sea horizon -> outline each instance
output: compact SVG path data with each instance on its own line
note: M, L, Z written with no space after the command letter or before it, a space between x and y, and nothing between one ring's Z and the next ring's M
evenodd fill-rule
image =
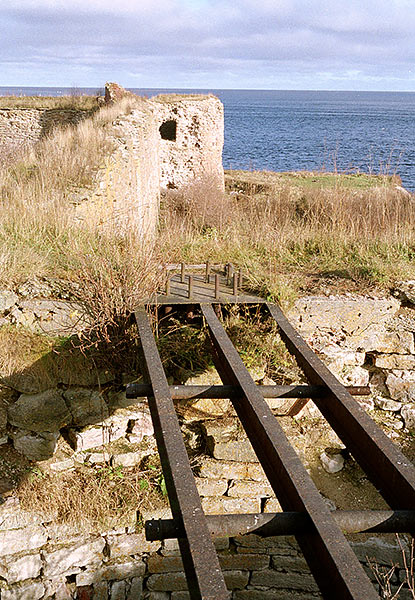
M127 88L132 92L149 97L162 93L214 93L223 102L225 111L225 140L223 152L223 165L225 169L284 171L331 171L399 175L405 188L415 191L415 153L413 149L415 134L415 92L332 90L289 90L218 88ZM102 94L105 87L0 86L0 95L89 95Z

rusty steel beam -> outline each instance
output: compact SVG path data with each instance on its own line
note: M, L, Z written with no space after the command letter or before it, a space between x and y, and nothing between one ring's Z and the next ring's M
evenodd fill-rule
M263 513L212 515L206 515L208 529L212 537L232 537L249 534L253 534L264 537L295 535L313 532L312 521L306 513L294 512L283 512L281 513ZM330 513L343 533L409 533L415 530L415 511L365 510L360 511L354 510L349 511L335 510ZM180 536L181 532L174 519L152 519L145 522L146 539L150 541L169 539L174 539Z
M324 396L314 398L315 403L323 415L354 457L391 508L398 509L415 510L415 468L351 396L347 390L336 378L309 347L301 336L292 326L277 305L266 303L267 309L278 325L280 335L291 354L293 354L311 384L324 386L328 389Z
M231 385L170 385L169 388L173 400L179 400L199 398L221 399L223 398L238 397L239 393L239 388ZM306 399L313 398L324 395L326 390L325 386L293 385L259 385L258 387L264 398L302 398ZM126 386L126 398L132 398L145 397L152 393L151 385L145 384L137 384L133 383ZM351 386L346 389L353 395L370 395L370 390L368 386Z
M212 305L202 305L201 309L207 323L213 347L214 362L223 383L239 386L240 394L239 399L232 399L233 406L238 415L283 510L305 512L310 518L312 525L312 533L297 534L296 537L324 598L328 600L335 598L341 600L373 600L379 597L347 541L337 525L328 508L254 382L216 315Z
M148 398L149 405L172 513L175 520L181 531L181 535L178 539L189 589L191 600L223 600L231 598L226 588L216 552L209 532L192 472L166 377L156 345L151 326L145 308L139 308L135 314L149 382L152 388L152 394Z

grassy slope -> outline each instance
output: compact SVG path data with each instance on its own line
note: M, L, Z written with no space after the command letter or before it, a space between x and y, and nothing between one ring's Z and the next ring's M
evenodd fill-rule
M196 185L187 189L185 193L168 193L162 207L161 232L161 246L173 261L202 262L207 259L216 262L232 261L249 273L252 289L272 299L291 300L298 294L326 291L369 291L374 288L385 289L399 279L414 278L415 234L415 208L413 198L397 188L399 178L361 174L351 175L328 173L281 173L230 171L225 174L228 193L223 201L206 185Z

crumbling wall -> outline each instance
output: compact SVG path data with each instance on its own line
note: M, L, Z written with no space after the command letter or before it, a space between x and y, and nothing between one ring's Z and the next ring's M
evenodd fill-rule
M160 143L160 184L162 189L179 189L193 183L198 182L214 187L220 192L224 192L224 177L222 163L222 152L224 140L224 119L223 106L219 99L213 96L182 96L170 95L153 98L153 108L159 129Z
M90 111L71 109L30 109L20 108L18 109L0 109L0 138L1 144L14 146L23 145L31 145L35 143L43 136L47 134L56 126L70 125L74 125L91 115Z
M89 193L80 201L76 200L76 217L81 220L91 220L99 226L110 227L124 235L131 226L146 236L155 234L157 225L160 189L182 189L189 185L200 184L220 194L224 193L224 176L222 164L222 153L224 137L224 119L222 103L215 96L191 95L172 95L160 96L149 100L135 96L117 84L111 83L106 85L105 101L111 105L124 98L129 98L133 107L130 114L118 117L114 123L116 133L114 137L117 149L106 161L96 178L97 183L93 194ZM65 109L2 109L0 113L0 144L14 147L34 144L57 125L75 124L89 115L88 111Z
M105 163L96 176L97 184L92 195L78 205L76 210L77 218L84 220L91 220L106 229L110 229L117 233L126 234L133 229L141 234L144 240L153 238L157 228L160 192L159 167L159 137L154 116L148 103L136 99L129 114L121 115L114 121L112 135L116 148L114 152L106 158Z

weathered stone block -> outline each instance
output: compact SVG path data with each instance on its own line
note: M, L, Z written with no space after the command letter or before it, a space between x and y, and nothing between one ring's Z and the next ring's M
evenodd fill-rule
M413 333L406 331L399 331L393 332L381 330L378 334L374 334L366 340L364 351L369 352L407 354L414 354L414 338Z
M200 465L196 468L196 472L202 477L217 479L251 479L257 481L267 480L261 465L258 463L252 463L229 461L222 461L204 457Z
M71 388L64 392L63 395L72 416L73 422L75 426L80 427L101 422L108 417L108 408L100 392L94 390L82 388Z
M9 585L29 579L36 579L40 573L42 566L42 562L40 556L37 554L25 556L12 562L7 565L7 573L6 578Z
M228 496L233 497L267 497L275 495L272 489L268 482L257 482L245 480L237 480L233 481L229 488L228 492Z
M407 404L402 407L401 414L402 418L404 419L405 427L411 431L415 429L415 404Z
M376 396L375 399L375 403L378 408L385 411L394 412L399 412L402 407L402 403L391 399L380 396Z
M254 554L224 554L219 556L219 559L222 569L226 571L233 570L259 570L269 567L270 556ZM183 571L183 564L180 556L161 556L157 555L149 558L148 567L150 573L163 573Z
M21 586L13 588L9 590L3 589L1 591L1 596L2 600L38 600L44 596L45 591L45 587L42 583L38 582L34 582L26 586Z
M163 545L160 551L161 555L166 556L178 556L181 554L179 548L178 541L174 539L167 539L163 541ZM229 538L214 538L213 541L214 546L217 551L225 550L229 549Z
M269 569L253 573L251 578L250 585L255 586L263 586L275 588L282 588L296 590L300 590L306 592L318 592L318 587L311 574L302 573L284 572Z
M408 371L404 371L394 370L393 372L388 374L386 380L386 385L392 399L403 402L415 402L415 373Z
M120 563L104 566L100 565L91 569L88 569L76 575L76 586L83 586L90 585L97 581L106 580L108 581L115 580L129 579L135 577L140 577L144 576L146 570L145 563L140 559L135 559L125 563Z
M366 348L368 339L379 332L396 313L401 305L395 298L375 298L360 296L332 296L328 297L318 296L312 296L297 300L293 308L288 314L289 319L302 335L311 343L320 345L334 342L343 343L346 338L349 349L357 350Z
M178 572L183 571L183 564L181 556L176 555L168 556L163 556L155 554L157 555L150 556L148 560L148 571L152 574L159 573Z
M331 371L339 380L343 385L364 386L369 385L369 371L363 367L357 366L355 367L346 365L339 369L333 367L329 364L329 368Z
M253 498L234 498L224 496L220 497L208 497L202 498L202 508L206 514L218 514L235 513L240 514L254 512L260 512L261 508L261 503L260 498L255 497Z
M175 402L178 412L183 416L184 420L188 422L197 421L208 418L209 419L216 417L222 417L230 413L232 408L230 400L226 399L215 399L201 398L193 401L185 400Z
M53 335L68 335L76 333L88 326L88 319L81 305L73 302L62 300L36 299L26 299L19 302L18 309L12 309L12 322L29 328L33 331Z
M234 541L237 547L238 552L251 553L262 553L297 556L299 552L299 548L294 537L288 536L279 536L266 538L262 538L252 534L234 537Z
M199 478L195 478L195 482L200 496L221 496L227 491L228 487L228 481L225 479L215 479Z
M54 453L57 441L59 437L59 432L54 432L32 433L28 431L20 430L13 434L12 435L14 448L31 460L36 461L48 460Z
M125 581L116 581L111 585L110 596L110 600L126 600L127 585Z
M291 589L278 589L267 590L263 588L256 589L252 588L246 590L236 591L233 596L234 600L317 600L322 599L321 595L317 593L311 593L297 592Z
M69 440L75 451L85 450L108 444L125 436L130 418L130 413L121 409L101 422L99 427L91 427L78 431L74 429L70 429L68 433Z
M46 529L42 526L30 526L23 529L19 529L11 531L0 531L0 556L4 556L16 554L25 551L26 552L40 548L46 543L48 538L47 536Z
M260 570L268 568L270 563L270 556L259 554L223 554L219 556L219 561L223 571L237 570L238 571L245 571Z
M215 443L213 450L213 457L217 459L222 460L241 462L259 462L248 439L241 439L243 440L231 441L224 443Z
M143 588L143 579L139 577L134 577L131 581L130 588L127 593L126 600L141 600L142 596Z
M52 389L41 393L32 395L22 394L17 401L9 406L8 411L8 420L10 424L21 429L38 432L55 432L71 422L72 418L60 391Z
M208 442L211 441L212 446L216 442L224 443L228 442L232 439L236 438L239 426L237 418L229 417L225 418L212 420L207 420L202 423L202 431Z
M351 545L358 558L362 562L367 562L367 560L373 558L380 564L388 566L392 564L402 565L402 551L398 545L399 544L393 544L379 537L372 537L362 542L352 542ZM407 553L408 549L408 545L404 539L401 539L403 548Z
M0 530L8 530L17 529L40 524L43 522L42 517L38 514L27 511L21 510L19 499L15 497L8 497L2 505L0 505Z
M19 299L15 293L10 290L2 289L0 292L0 314L4 314L7 311L17 303Z
M266 513L273 513L282 512L282 508L279 502L276 498L271 498L267 499L263 508L263 512Z
M307 573L307 574L311 575L310 569L306 561L303 556L278 555L274 555L271 559L271 564L272 568L278 570L287 571L288 573L295 572Z
M345 462L344 458L340 452L338 452L338 449L328 449L320 454L320 458L322 465L324 469L327 473L336 473L342 470Z
M160 547L160 542L150 542L145 539L144 533L139 533L135 534L108 535L107 540L110 551L110 556L112 559L124 556L139 554L146 552L156 552Z
M186 579L183 572L170 572L172 573L154 574L148 578L147 583L149 590L160 591L185 591L188 589ZM239 589L243 588L247 585L249 578L249 572L237 571L225 571L223 573L226 585L228 589Z
M415 356L411 355L397 354L381 354L375 357L375 366L379 368L386 369L409 370L413 370L415 367Z
M92 563L99 563L103 557L102 553L105 546L105 542L103 538L99 538L83 544L58 550L49 554L45 554L45 563L44 576L51 577L63 574L78 573L81 567L87 566Z

